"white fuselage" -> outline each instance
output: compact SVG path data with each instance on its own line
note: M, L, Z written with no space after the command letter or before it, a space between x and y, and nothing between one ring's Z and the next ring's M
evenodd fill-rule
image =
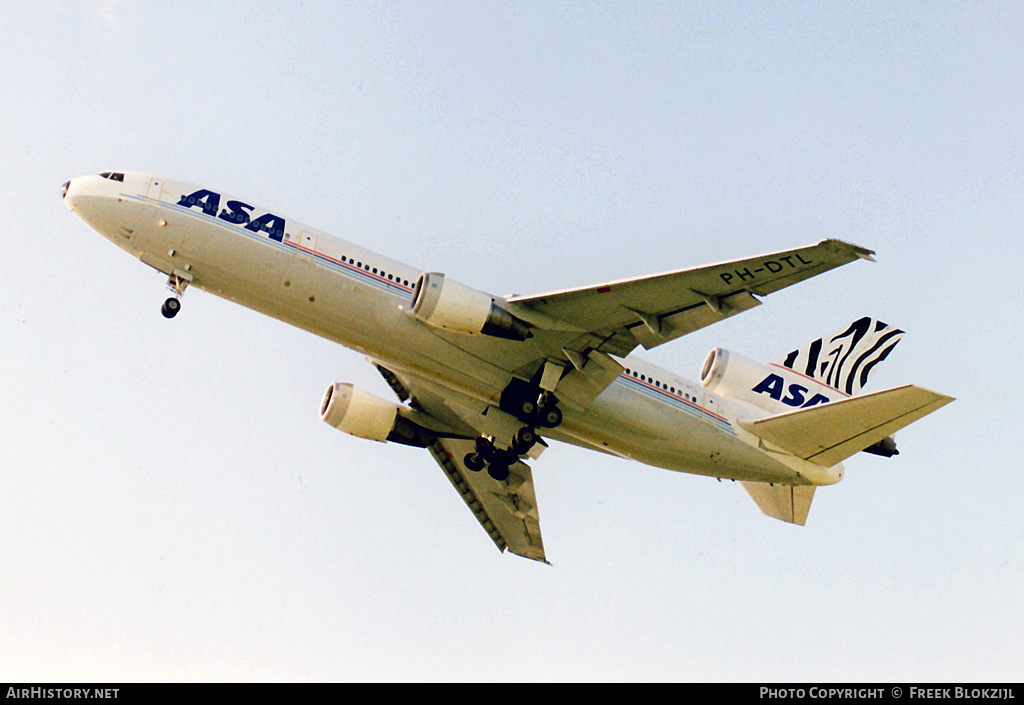
M97 175L72 179L64 197L69 208L105 237L151 266L195 286L368 355L382 364L404 369L467 398L494 404L520 362L535 356L530 343L447 331L424 324L408 312L420 271L228 195L150 175L126 172L121 180ZM627 369L583 411L566 408L561 426L542 432L548 437L668 469L723 478L794 484L831 484L842 478L842 466L827 469L763 447L735 422L767 415L764 410L714 394L663 369L629 356L620 362Z

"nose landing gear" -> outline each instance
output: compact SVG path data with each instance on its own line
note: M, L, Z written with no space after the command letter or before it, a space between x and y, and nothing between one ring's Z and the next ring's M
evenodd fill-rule
M175 317L180 310L181 306L180 298L191 280L191 276L182 272L176 270L168 277L167 286L175 294L166 300L161 307L161 312L164 317L170 319Z

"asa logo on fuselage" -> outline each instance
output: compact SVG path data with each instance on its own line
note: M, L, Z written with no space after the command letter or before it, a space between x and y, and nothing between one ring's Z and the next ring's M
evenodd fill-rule
M189 208L200 207L206 215L217 217L228 222L243 225L247 229L254 232L267 232L270 238L279 242L283 240L286 224L285 218L268 212L256 218L251 218L251 213L256 207L237 200L228 200L225 208L218 213L220 206L221 195L206 189L201 189L187 195L182 195L177 205Z
M796 383L790 383L787 388L785 380L779 375L771 374L751 390L756 393L769 395L773 399L789 406L803 408L830 402L829 398L819 393L815 394L808 399L809 389Z

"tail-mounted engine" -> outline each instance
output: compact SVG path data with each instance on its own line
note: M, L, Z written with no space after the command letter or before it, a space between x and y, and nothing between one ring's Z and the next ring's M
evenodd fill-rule
M756 363L733 352L716 347L708 354L702 367L700 381L708 391L746 403L776 412L809 407L846 397L839 391L781 367L767 367Z
M426 273L419 278L415 290L411 309L418 319L432 326L468 334L481 334L519 341L523 341L532 336L529 324L500 306L492 296L453 281L446 280L443 273Z
M327 388L321 406L320 414L323 421L344 432L361 438L382 442L393 442L416 447L427 447L432 441L430 432L402 415L403 407L360 390L347 383L336 383Z
M733 352L717 348L709 353L704 362L700 379L703 386L711 392L776 413L811 407L817 405L848 398L846 394L786 368L775 365L768 367L756 363ZM868 453L888 457L900 454L892 437L887 437L862 450Z

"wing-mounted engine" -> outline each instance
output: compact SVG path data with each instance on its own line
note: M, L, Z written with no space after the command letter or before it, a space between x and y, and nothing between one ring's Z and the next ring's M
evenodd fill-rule
M469 334L482 334L511 340L524 341L531 336L530 325L499 305L495 297L445 278L444 274L428 273L420 276L415 288L412 305L413 314L426 324L439 328Z
M381 442L393 442L416 447L427 447L434 440L431 433L411 420L402 415L404 407L355 388L348 383L336 383L329 386L322 400L320 414L323 421L343 432L365 439Z
M837 400L847 396L832 388L782 367L760 365L732 351L716 348L708 354L702 367L700 382L709 391L748 404L775 412L809 407Z

